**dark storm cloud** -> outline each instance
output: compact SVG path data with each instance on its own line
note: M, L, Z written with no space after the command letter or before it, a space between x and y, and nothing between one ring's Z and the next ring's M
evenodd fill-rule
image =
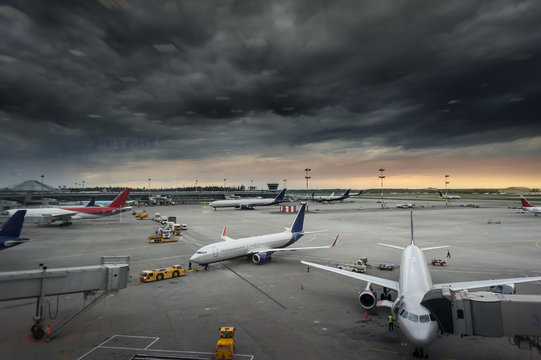
M0 30L3 38L0 47L0 113L3 145L9 147L11 160L87 161L90 167L125 159L200 158L228 154L280 154L280 148L334 141L360 144L376 137L384 146L414 149L496 143L539 135L541 30L538 25L541 4L537 1L471 1L442 3L429 1L198 1L102 1L9 1L0 6ZM125 3L129 6L117 10L116 5Z

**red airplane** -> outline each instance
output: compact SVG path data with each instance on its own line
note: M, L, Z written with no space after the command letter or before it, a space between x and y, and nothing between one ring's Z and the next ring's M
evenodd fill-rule
M48 224L57 221L61 221L65 224L70 224L73 219L90 219L117 214L131 210L131 207L124 207L131 189L125 189L122 193L115 198L108 206L98 206L50 208L41 208L27 209L25 219L30 222L34 222L40 224ZM12 216L18 209L6 210L6 214Z
M67 210L77 212L77 214L73 215L71 219L78 219L93 218L112 215L124 212L130 211L132 207L125 207L125 204L130 193L131 189L127 188L112 201L109 205L105 206L95 206L73 207L63 207L60 209Z

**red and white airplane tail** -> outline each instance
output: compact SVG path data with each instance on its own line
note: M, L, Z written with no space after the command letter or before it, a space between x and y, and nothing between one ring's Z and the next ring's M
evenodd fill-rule
M521 199L522 207L526 207L524 208L530 207L534 207L523 197L521 197Z
M131 189L127 188L112 201L107 207L116 208L124 208Z

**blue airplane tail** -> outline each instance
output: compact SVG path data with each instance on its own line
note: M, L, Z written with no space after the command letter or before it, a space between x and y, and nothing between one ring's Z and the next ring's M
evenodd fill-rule
M307 203L303 203L297 215L291 228L291 232L294 233L299 233L303 232L303 227L306 204Z
M277 203L283 202L284 197L287 189L284 188L276 197L274 200L275 205Z
M9 237L18 238L20 235L26 213L26 210L18 210L14 215L10 217L0 230L0 236L4 236Z
M96 198L92 198L91 201L88 202L86 206L87 207L93 207L95 206Z

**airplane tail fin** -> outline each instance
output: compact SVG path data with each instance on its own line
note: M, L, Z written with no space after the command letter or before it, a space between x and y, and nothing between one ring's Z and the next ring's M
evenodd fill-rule
M533 207L522 195L521 198L522 207Z
M303 231L303 227L304 217L305 213L306 203L303 203L295 219L291 228L291 232L294 233L299 233Z
M87 207L94 207L95 205L96 198L92 198L91 201L88 202L86 206Z
M17 238L20 236L21 231L26 213L26 210L18 210L14 215L10 217L0 230L0 236L7 236Z
M131 189L127 188L113 200L109 206L109 207L118 208L124 208Z
M274 200L274 203L278 203L283 201L285 194L287 189L284 188L276 197Z
M231 238L226 236L226 226L224 226L224 228L222 232L221 237L223 240L227 241L234 240Z
M437 191L439 192L439 196L443 198L444 196L442 192L441 191Z
M348 189L344 194L343 196L346 197L348 197L350 193L350 190L352 189Z

